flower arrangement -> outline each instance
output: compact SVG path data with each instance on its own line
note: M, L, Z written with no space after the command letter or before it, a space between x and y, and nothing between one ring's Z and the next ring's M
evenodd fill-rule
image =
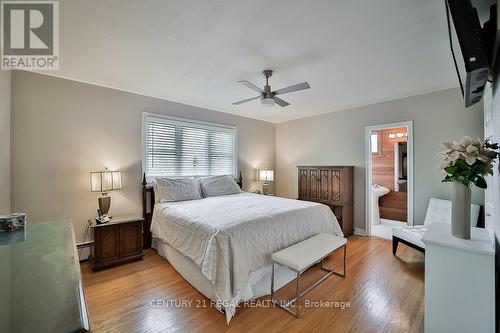
M497 151L500 147L497 143L491 143L490 139L479 140L475 143L469 136L464 136L460 141L446 142L441 143L441 147L445 149L441 154L444 156L444 161L440 168L447 174L442 182L460 182L469 187L473 184L480 188L487 189L487 184L484 178L487 174L493 175L493 164L499 155Z

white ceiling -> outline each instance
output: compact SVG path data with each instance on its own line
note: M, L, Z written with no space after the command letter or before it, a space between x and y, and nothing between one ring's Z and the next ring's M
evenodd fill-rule
M49 74L216 110L274 122L278 122L458 86L449 50L444 4L442 0L341 0L279 1L259 0L243 1L227 0L173 1L149 0L145 1L131 0L62 0L60 4L60 70ZM273 69L275 73L270 82L273 90L304 81L310 82L312 89L281 96L292 104L284 109L278 106L264 108L258 100L239 106L232 106L231 102L255 96L255 92L238 84L236 80L248 80L261 87L265 83L260 71L267 68Z

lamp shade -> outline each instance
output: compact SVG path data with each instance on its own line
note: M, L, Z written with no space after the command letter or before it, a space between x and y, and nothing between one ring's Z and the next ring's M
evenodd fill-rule
M121 189L122 185L121 172L119 171L109 171L105 171L93 172L90 173L91 183L91 192L106 192L112 190Z
M260 169L258 175L258 180L261 181L274 181L274 170L270 169Z

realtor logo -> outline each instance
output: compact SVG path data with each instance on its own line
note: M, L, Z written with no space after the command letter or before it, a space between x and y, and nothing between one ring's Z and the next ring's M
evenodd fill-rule
M1 54L1 69L47 70L57 70L59 63L59 34L58 1L1 1L1 45L2 49Z

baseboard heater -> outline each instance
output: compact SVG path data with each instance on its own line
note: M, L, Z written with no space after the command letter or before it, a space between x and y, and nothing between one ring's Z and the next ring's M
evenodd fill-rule
M76 248L77 246L77 250L81 250L87 248L89 248L94 245L94 241L85 241L87 242L77 243ZM82 259L79 258L79 263L88 261L88 258ZM81 255L79 252L79 256Z
M89 247L90 247L95 243L92 241L85 241L87 242L77 243L76 247L78 248L76 249L83 249Z

